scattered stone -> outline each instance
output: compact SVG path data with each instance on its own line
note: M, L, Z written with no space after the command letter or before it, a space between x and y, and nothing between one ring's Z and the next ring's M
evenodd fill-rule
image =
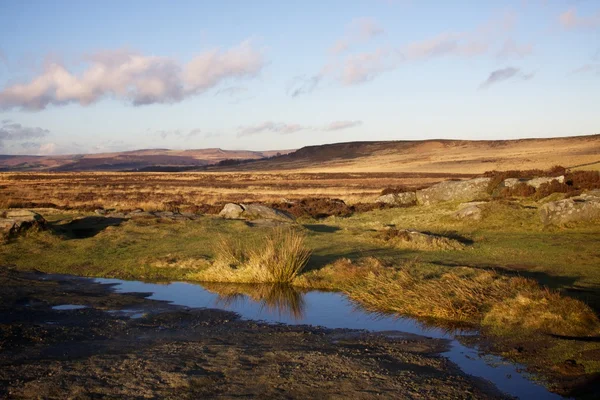
M401 193L391 193L384 195L380 196L375 202L381 203L388 204L396 206L412 206L416 205L417 201L417 197L415 192L405 192Z
M540 207L539 212L540 218L543 224L548 225L562 225L566 223L573 222L600 220L600 190L596 190L582 194L579 196L557 201L549 202Z
M218 215L226 219L239 219L244 210L240 205L232 203L227 203Z
M416 193L417 202L422 205L429 205L442 202L457 201L470 201L487 198L488 197L487 188L491 178L475 178L470 180L460 181L449 181L441 182L425 189L419 190Z
M454 218L461 220L471 220L478 221L482 219L483 215L483 205L487 204L487 202L470 202L466 203L459 204L459 209L453 214Z
M94 213L101 216L105 215L107 212L106 210L102 209L97 209L93 211L95 212Z
M44 230L46 227L46 221L40 214L27 210L10 210L1 213L0 222L0 237L2 240L6 240L10 238L21 234L29 230Z

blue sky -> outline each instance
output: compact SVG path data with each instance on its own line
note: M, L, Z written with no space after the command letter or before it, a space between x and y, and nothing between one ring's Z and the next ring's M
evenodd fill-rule
M490 139L563 136L600 133L600 0L567 0L459 1L372 0L305 2L259 1L178 1L0 1L0 154L55 154L115 151L148 148L288 149L315 144L361 140L409 140L435 138Z

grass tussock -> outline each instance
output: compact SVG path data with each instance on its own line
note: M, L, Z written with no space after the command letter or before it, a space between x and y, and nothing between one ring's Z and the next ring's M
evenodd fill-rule
M393 312L426 320L435 320L483 327L493 334L505 334L524 332L580 336L597 335L600 331L600 322L592 309L580 301L562 296L558 293L539 286L535 281L521 277L508 277L492 271L484 271L463 267L430 272L410 265L396 268L384 265L378 259L366 258L355 262L345 259L338 260L324 269L306 277L305 284L332 288L336 287L344 291L353 299L373 310Z
M304 234L296 230L283 228L274 230L263 237L260 241L251 243L221 238L215 250L215 261L211 267L195 276L196 279L217 282L258 283L279 283L290 284L305 267L311 255L311 250L306 247Z

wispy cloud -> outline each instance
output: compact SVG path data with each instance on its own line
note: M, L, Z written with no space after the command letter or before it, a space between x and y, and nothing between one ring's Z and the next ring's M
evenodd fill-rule
M238 131L237 136L240 137L253 135L261 133L269 132L283 134L289 134L297 132L308 128L299 124L292 123L292 124L277 122L270 121L266 121L255 125L243 126L238 127Z
M565 29L570 30L577 29L596 28L600 27L600 10L594 14L590 16L578 16L575 8L572 8L559 15L559 24Z
M369 17L365 17L354 20L350 25L348 31L345 36L334 43L330 50L331 53L336 55L345 52L353 46L360 43L368 41L377 36L382 34L386 31L377 23L375 19Z
M10 120L3 120L0 126L0 140L28 140L40 138L47 136L51 132L47 129L45 129L38 127L27 127L22 125L18 123L15 123Z
M171 130L160 130L153 132L153 134L159 136L164 140L171 138L182 139L186 140L192 138L202 133L201 129L193 129L188 131L180 129L173 129Z
M586 64L572 71L573 74L591 74L600 75L600 63L589 63L591 64Z
M265 63L262 52L256 49L250 41L244 41L237 46L227 50L215 49L201 53L185 64L181 64L175 60L167 57L149 56L126 50L108 51L98 52L86 57L87 68L80 73L71 72L60 62L49 63L43 72L26 83L9 85L0 90L0 109L20 108L31 110L39 110L51 105L78 103L85 106L96 102L105 97L112 97L124 100L134 105L140 105L156 103L176 103L188 97L200 94L224 81L255 77L262 69Z
M533 53L533 45L529 44L525 44L521 45L517 44L513 39L507 39L504 43L497 55L499 59L504 59L502 60L511 59L521 59Z
M317 74L294 78L288 88L287 93L293 97L313 92L325 79L333 79L346 86L361 84L370 81L387 72L394 70L407 63L428 61L443 57L474 57L488 54L504 40L504 44L498 54L498 58L521 58L533 52L533 46L518 44L512 39L505 39L514 28L517 18L515 12L506 12L493 17L470 30L455 32L443 32L425 39L413 41L399 46L380 46L374 49L344 55L340 54L351 49L354 44L367 41L385 31L371 19L363 19L353 23L347 35L335 43L331 50L332 56Z
M489 77L480 85L480 89L486 89L495 84L505 81L513 79L529 80L534 77L535 73L523 73L519 68L511 67L500 69L494 71L490 73Z
M301 76L295 77L290 81L288 85L287 92L290 96L295 97L305 94L310 93L316 89L319 83L323 77L321 74L310 76Z
M363 122L359 120L354 120L356 121L334 121L326 125L322 128L322 130L327 131L335 131L347 129L355 127L357 127L363 124Z
M340 78L341 82L345 85L351 85L358 84L369 81L388 70L394 69L399 64L399 59L397 54L387 49L379 48L372 52L365 52L350 56L345 59L342 64Z
M248 90L248 88L241 86L232 86L224 88L223 88L216 91L215 96L221 95L226 96L233 97L242 94L246 93Z

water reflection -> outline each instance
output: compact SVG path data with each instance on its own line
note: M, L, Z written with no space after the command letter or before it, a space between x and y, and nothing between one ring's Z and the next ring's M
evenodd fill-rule
M268 285L242 284L205 283L204 288L218 295L215 305L224 307L228 309L241 306L249 298L260 305L261 311L265 311L271 314L276 314L280 317L288 317L296 321L304 320L305 316L305 310L306 304L304 298L305 292L289 285L275 284Z

